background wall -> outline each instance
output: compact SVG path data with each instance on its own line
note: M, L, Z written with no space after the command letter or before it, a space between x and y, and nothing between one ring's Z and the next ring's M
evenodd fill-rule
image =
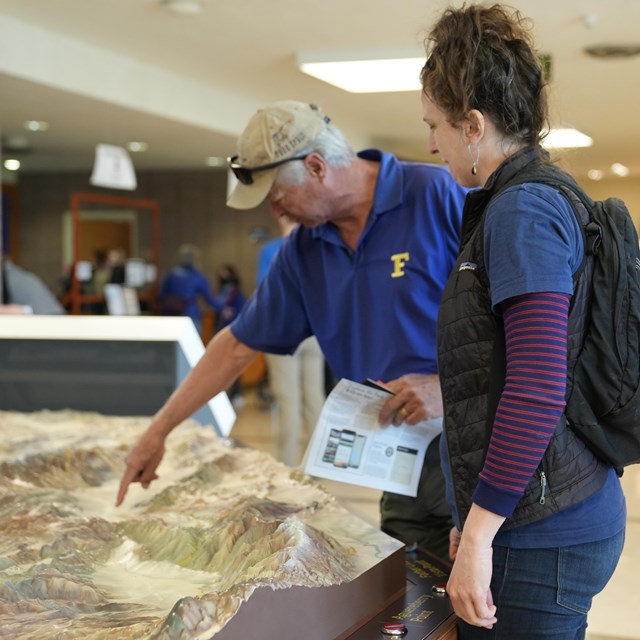
M17 237L19 264L39 275L55 293L59 293L61 276L66 266L62 260L63 230L62 217L70 208L70 194L74 191L100 193L158 201L160 209L160 276L173 266L178 246L186 242L195 244L201 251L201 267L214 286L216 272L223 263L230 262L239 269L245 294L254 289L257 254L262 244L254 239L261 234L268 240L279 233L277 222L271 218L265 205L250 211L238 211L226 207L227 176L225 171L204 170L195 172L137 172L138 188L131 192L94 188L89 183L89 175L82 173L21 174L17 189L19 193L19 204Z
M74 191L105 193L156 200L160 207L160 277L172 266L178 246L188 241L201 248L201 267L215 287L215 272L225 261L234 264L240 271L244 291L248 294L254 289L257 254L263 242L279 234L278 224L270 216L266 205L250 211L238 211L226 207L227 173L222 170L205 170L193 172L137 172L138 188L133 192L91 188L88 173L22 174L16 187L19 211L12 217L18 228L12 230L18 246L18 264L38 274L57 295L60 289L60 278L66 266L62 260L62 216L69 208L70 193ZM616 196L626 201L636 224L640 229L640 179L611 178L582 184L593 198Z

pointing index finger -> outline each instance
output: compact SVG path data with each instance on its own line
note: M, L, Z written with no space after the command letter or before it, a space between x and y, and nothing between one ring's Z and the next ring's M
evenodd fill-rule
M128 466L122 478L120 483L116 501L116 506L120 506L124 500L128 490L128 486L134 481L136 476L140 474L132 467Z

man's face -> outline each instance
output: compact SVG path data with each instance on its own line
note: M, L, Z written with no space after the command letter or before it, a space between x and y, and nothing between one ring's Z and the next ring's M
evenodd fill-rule
M272 216L277 219L284 215L294 222L309 227L314 227L325 222L329 219L330 213L325 211L326 203L326 195L322 191L322 184L307 173L301 182L293 183L277 177L267 197L270 207Z

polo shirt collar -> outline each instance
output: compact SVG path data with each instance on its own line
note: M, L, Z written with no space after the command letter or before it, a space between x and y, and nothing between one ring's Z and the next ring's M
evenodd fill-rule
M365 229L369 228L375 218L401 206L403 201L403 178L402 167L394 155L372 148L359 151L357 156L366 160L380 162L380 168L377 180L372 208ZM331 223L325 223L312 229L312 237L327 240L335 240L337 233L336 227Z

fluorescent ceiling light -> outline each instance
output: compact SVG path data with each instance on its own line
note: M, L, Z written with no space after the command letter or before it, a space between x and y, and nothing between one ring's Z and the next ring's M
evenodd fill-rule
M202 0L161 0L164 6L175 13L182 15L191 16L196 15L202 12L204 7Z
M547 148L568 148L589 147L593 145L593 139L585 134L573 128L558 128L556 129L551 129L543 142L543 146Z
M212 167L226 167L227 165L226 158L218 156L210 156L205 159L205 165Z
M24 128L30 131L44 131L48 130L49 126L48 122L44 121L30 120L24 121Z
M301 71L351 93L367 93L413 91L421 90L419 75L425 61L424 51L413 49L388 49L386 50L351 51L338 51L322 53L298 53L296 60Z
M146 142L138 141L129 141L126 146L129 151L135 153L140 153L148 151L148 145Z

